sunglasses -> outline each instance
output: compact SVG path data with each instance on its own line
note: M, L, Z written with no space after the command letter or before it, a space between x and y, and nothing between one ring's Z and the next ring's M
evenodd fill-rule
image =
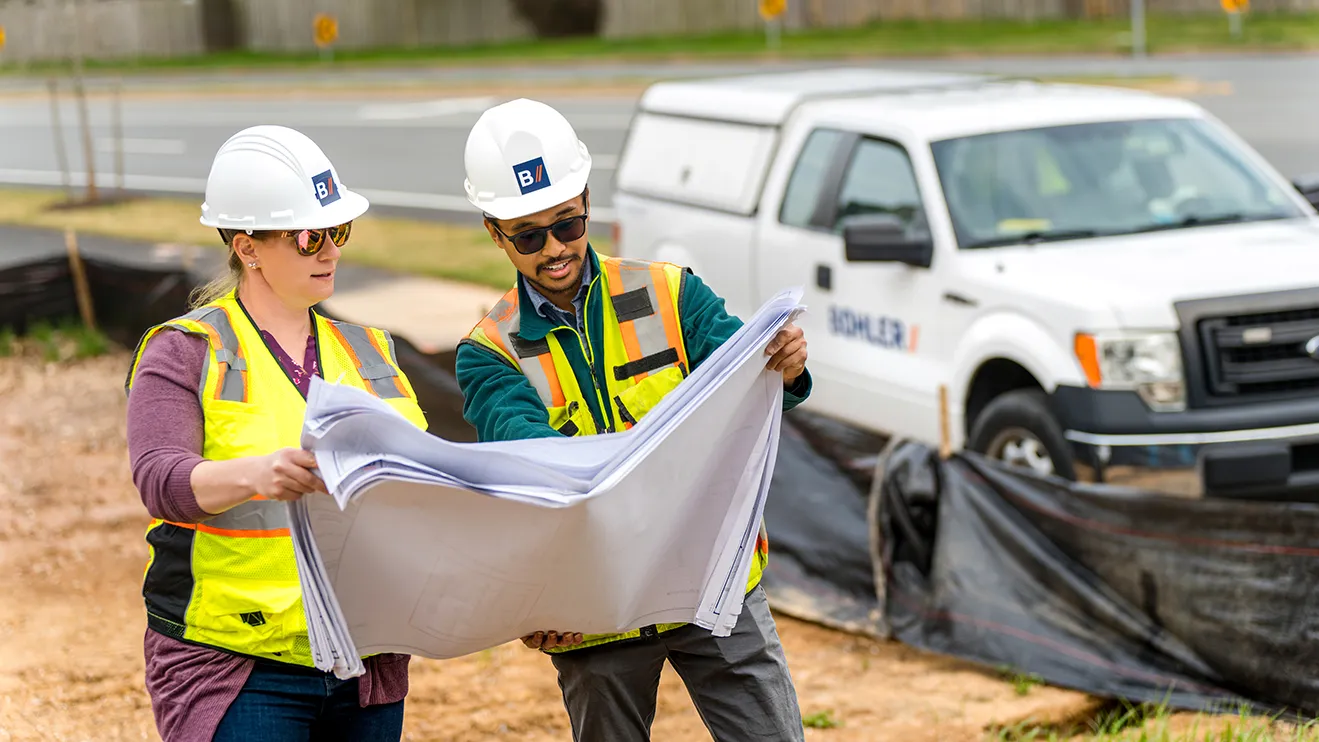
M352 221L333 227L318 229L281 232L285 236L292 237L296 243L299 254L305 256L314 256L325 246L327 236L336 246L341 247L347 242L352 230Z
M547 235L552 233L557 241L566 244L582 238L585 233L590 212L560 220L549 227L538 227L522 231L510 236L502 232L497 225L494 225L499 234L512 243L519 254L532 255L542 250L547 242Z

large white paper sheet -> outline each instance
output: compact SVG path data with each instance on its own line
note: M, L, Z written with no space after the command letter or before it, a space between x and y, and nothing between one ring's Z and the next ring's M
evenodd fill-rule
M738 616L777 449L782 400L781 376L765 370L764 345L801 309L799 289L777 296L633 429L611 435L489 443L453 443L420 431L387 405L362 391L313 379L303 439L313 454L333 497L305 497L289 507L315 664L344 678L362 673L360 656L392 651L443 659L481 651L540 629L604 634L667 622L692 622L722 636L729 633Z

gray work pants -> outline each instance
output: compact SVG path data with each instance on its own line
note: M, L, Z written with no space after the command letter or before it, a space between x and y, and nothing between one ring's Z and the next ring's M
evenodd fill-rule
M730 636L714 637L710 631L690 624L667 632L551 655L576 742L643 742L650 739L650 729L656 713L657 690L666 658L683 681L700 716L716 742L749 740L804 741L804 730L796 694L763 588L759 585L746 595L744 607Z

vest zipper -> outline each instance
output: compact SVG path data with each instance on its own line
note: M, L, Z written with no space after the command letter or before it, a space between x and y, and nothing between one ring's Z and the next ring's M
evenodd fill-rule
M550 329L549 334L565 330L573 334L578 341L579 349L587 361L588 367L588 375L592 390L595 394L600 414L606 418L607 422L598 418L592 413L593 422L598 430L603 430L610 433L617 432L611 408L606 403L606 398L601 392L595 376L594 351L590 342L589 333L579 332L575 327L559 326ZM584 319L583 326L589 330L589 310L591 298L598 284L603 279L603 269L593 279L588 288L587 296L583 306Z
M557 327L550 330L550 334L557 332L566 331L572 333L578 341L579 350L588 361L588 375L592 389L595 393L602 414L607 414L594 378L594 367L590 359L590 353L581 333L571 327ZM613 431L610 427L605 425L603 421L592 412L591 416L597 430ZM572 414L572 408L570 404L569 416Z
M583 305L584 320L583 325L588 332L579 334L575 328L569 328L578 336L579 342L584 344L584 353L587 357L591 384L596 396L601 413L607 418L607 424L601 426L597 420L597 427L602 427L609 433L617 432L612 411L606 402L607 397L602 394L595 376L594 350L589 337L590 320L589 309L592 296L599 283L603 280L604 272L602 268L593 279L588 289L586 300Z

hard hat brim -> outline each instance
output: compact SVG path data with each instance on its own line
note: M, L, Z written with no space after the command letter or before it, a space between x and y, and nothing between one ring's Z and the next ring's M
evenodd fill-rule
M276 219L268 214L264 216L255 216L250 220L229 220L218 218L208 218L205 209L199 221L204 226L223 229L252 230L276 230L319 229L337 226L361 217L369 208L369 202L364 196L341 186L339 200L319 210L313 218L299 219Z
M496 219L509 220L527 216L552 208L580 196L585 190L591 169L589 164L581 170L571 173L557 183L530 194L484 200L471 193L471 183L465 183L470 203Z

